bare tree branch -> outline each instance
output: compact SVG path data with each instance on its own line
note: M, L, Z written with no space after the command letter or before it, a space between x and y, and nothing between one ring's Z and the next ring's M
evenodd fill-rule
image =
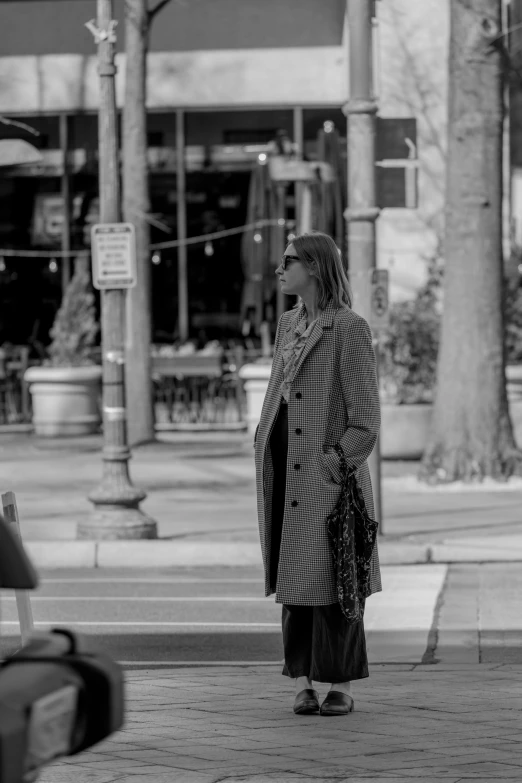
M169 0L160 0L154 8L149 9L148 14L149 25L158 13L171 1Z
M429 129L433 146L435 146L444 161L446 158L446 153L445 146L438 129L433 122L430 115L430 107L427 99L432 93L429 86L420 74L418 70L418 63L416 59L413 55L406 41L400 24L397 24L397 17L395 9L391 5L391 12L394 22L398 42L406 63L407 69L409 73L420 102L420 107L425 121Z

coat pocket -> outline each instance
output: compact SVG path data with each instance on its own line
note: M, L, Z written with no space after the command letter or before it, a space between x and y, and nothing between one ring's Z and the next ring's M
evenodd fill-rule
M327 454L323 452L319 452L317 455L317 462L320 476L325 483L331 486L340 486L342 478L338 465L338 459L335 452Z

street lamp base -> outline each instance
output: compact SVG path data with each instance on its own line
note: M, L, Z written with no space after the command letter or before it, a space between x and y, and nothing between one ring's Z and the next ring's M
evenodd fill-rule
M88 519L77 524L77 539L90 540L124 540L157 539L157 523L137 508L133 507L106 505L99 505Z

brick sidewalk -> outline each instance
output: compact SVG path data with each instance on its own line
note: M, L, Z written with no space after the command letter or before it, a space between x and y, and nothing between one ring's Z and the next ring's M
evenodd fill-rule
M425 666L372 666L369 679L354 684L356 711L349 716L325 720L319 716L295 716L292 711L293 683L280 675L280 667L208 667L127 673L128 691L128 716L124 730L88 752L45 769L40 779L42 783L109 783L120 781L135 783L209 783L241 781L251 783L320 780L393 782L411 781L456 783L465 780L522 780L522 666L499 665L437 665ZM321 685L318 690L323 697L328 687Z

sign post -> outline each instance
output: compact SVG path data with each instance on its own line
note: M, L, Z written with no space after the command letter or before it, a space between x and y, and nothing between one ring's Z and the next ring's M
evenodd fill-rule
M347 224L349 275L354 301L354 310L372 326L373 313L375 309L382 311L382 292L374 293L373 278L376 268L376 224L380 211L377 200L375 170L376 148L376 118L378 104L374 94L372 72L372 20L375 10L374 3L369 0L346 0L348 27L349 99L342 110L347 117L347 143L348 187L347 200L348 206L344 213ZM376 519L379 523L379 532L383 533L382 522L380 459L380 442L379 437L368 460L375 501Z
M380 346L381 333L389 327L389 271L382 269L373 269L369 271L371 296L370 294L371 307L369 324L372 331L374 348L376 357L377 380L379 378ZM379 521L379 536L384 534L382 506L381 477L381 437L379 433L374 449L368 461L372 477L376 516Z
M101 291L101 319L103 375L103 474L101 484L89 494L89 498L95 508L91 517L78 525L77 537L83 539L137 539L157 537L156 523L139 509L139 504L147 496L144 491L133 486L130 479L128 465L130 454L128 446L124 382L125 288L136 284L134 230L132 226L120 222L119 161L118 150L114 52L116 39L115 30L116 23L112 18L112 0L97 0L97 20L92 20L86 25L93 34L98 48L98 68L100 79L99 113L98 118L100 221L92 230L93 281L95 286Z
M135 239L135 230L133 224L123 223L113 224L94 224L91 230L91 245L93 285L99 290L132 288L136 285L137 279Z

